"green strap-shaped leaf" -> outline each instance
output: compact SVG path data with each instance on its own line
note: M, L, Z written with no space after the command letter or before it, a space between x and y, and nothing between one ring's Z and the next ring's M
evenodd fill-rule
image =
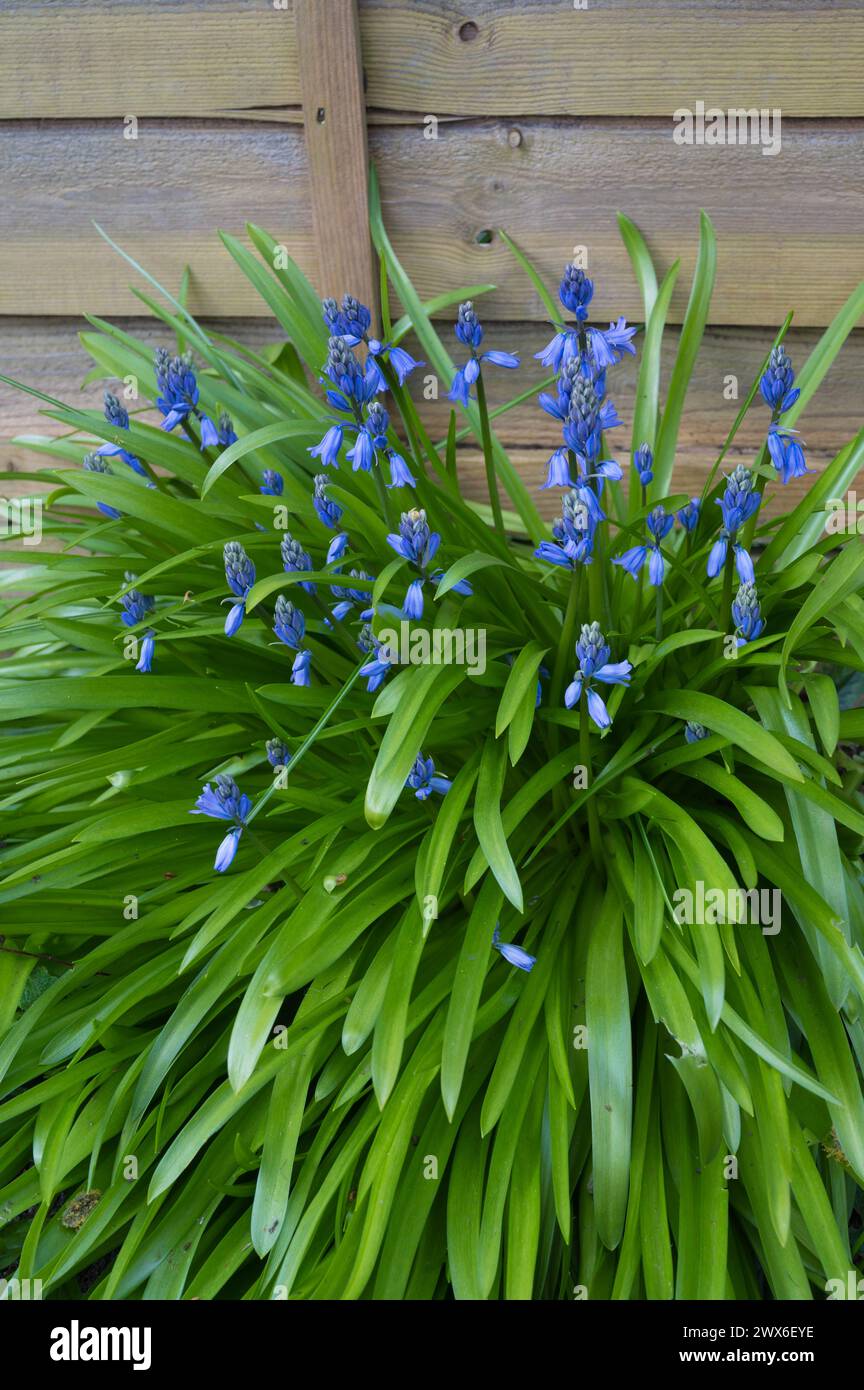
M474 807L474 822L480 847L494 876L508 899L521 913L523 906L523 896L520 881L508 845L502 820L501 797L507 765L507 744L505 740L488 738L484 747L481 761Z

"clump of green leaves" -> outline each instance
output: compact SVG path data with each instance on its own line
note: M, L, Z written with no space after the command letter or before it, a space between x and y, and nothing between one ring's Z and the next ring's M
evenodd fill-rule
M88 1290L88 1298L521 1299L820 1298L854 1268L861 1244L864 1167L864 898L861 885L860 710L841 709L826 664L848 676L864 671L864 556L858 540L824 535L824 504L845 492L864 461L864 433L847 444L792 512L757 525L764 634L729 660L722 643L729 619L705 576L720 465L757 390L754 382L704 491L702 528L671 554L661 636L628 576L611 571L600 594L607 636L634 665L630 687L611 696L612 728L602 736L560 697L572 674L574 624L600 615L576 610L569 578L532 557L547 531L482 407L471 402L465 419L510 506L498 531L458 486L455 418L431 439L405 388L395 393L393 435L417 476L415 501L441 536L441 578L416 630L472 628L485 632L487 666L406 665L368 694L356 622L331 623L329 590L347 583L311 501L327 332L314 291L262 230L249 227L250 245L222 238L285 332L285 346L261 355L203 329L172 296L139 296L196 364L203 411L231 415L238 442L212 453L133 412L129 430L49 399L46 413L67 432L26 442L53 461L31 477L48 488L40 549L6 538L0 696L5 839L0 884L0 1215L3 1265L56 1296ZM614 549L633 544L650 505L687 501L669 493L678 429L711 295L715 242L703 218L700 257L667 398L657 395L663 328L675 267L660 287L641 235L621 220L646 307L633 444L655 442L655 483L613 512ZM407 571L386 541L397 511L366 472L327 475L378 631L398 617ZM373 229L384 274L406 313L382 328L391 343L413 331L432 370L448 382L454 367L431 319L483 285L422 304L392 250L373 198ZM256 805L228 874L214 873L214 822L189 816L203 783L230 776ZM134 336L94 319L81 339L107 384L135 380L143 405L158 393L152 360ZM677 922L672 900L702 883L736 904L738 889L781 891L782 929L768 936L735 907L702 925ZM241 630L225 638L223 545L239 541L257 569ZM303 608L314 681L291 684L291 654L272 637L278 595ZM860 291L832 324L799 375L803 410L862 310ZM446 797L418 800L404 784L421 749L453 780ZM100 441L130 449L148 476L80 467ZM492 946L494 928L537 958L531 972L515 970ZM286 573L278 548L287 528L315 567ZM155 632L153 671L136 671L125 643ZM134 590L155 600L136 625L121 624L122 598ZM88 1196L86 1219L70 1224L62 1203ZM276 738L292 756L273 772L266 744ZM258 491L268 469L285 481L279 498ZM708 736L685 742L687 720ZM588 785L571 785L588 756Z

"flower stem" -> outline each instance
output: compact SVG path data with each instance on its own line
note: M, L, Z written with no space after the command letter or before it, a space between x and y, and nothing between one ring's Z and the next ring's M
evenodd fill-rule
M579 600L581 573L580 569L574 566L572 570L570 588L557 650L550 691L550 704L554 710L560 703L567 667L568 654L572 659L573 639Z
M583 683L580 705L580 725L579 729L580 761L586 770L586 786L590 789L592 782L592 771L590 747L590 718L587 705L587 683ZM593 858L599 867L602 861L602 847L596 800L592 797L587 804L589 836Z
M391 528L394 524L390 513L390 503L380 466L376 464L372 467L374 476L383 518L387 525Z
M663 586L661 584L656 587L655 604L655 638L658 643L662 640L663 632Z
M721 621L726 622L731 609L733 578L735 559L734 533L729 539L724 569L721 609Z
M496 532L503 538L504 534L503 518L495 471L493 452L485 387L481 370L476 382L478 407L480 415L481 433L487 484Z
M358 679L363 666L367 660L365 656L345 683L339 690L331 703L297 750L292 755L291 761L286 770L286 777L295 771L298 763L313 744L336 710L348 694ZM276 778L253 805L245 821L246 826L260 813L277 789Z

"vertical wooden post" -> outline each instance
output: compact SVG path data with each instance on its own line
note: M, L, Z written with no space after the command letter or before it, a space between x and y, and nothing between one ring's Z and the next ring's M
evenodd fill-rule
M377 283L368 220L368 158L364 88L356 0L294 0L294 5L306 141L310 171L312 209L319 261L318 286L320 293L338 298L348 291L372 309L374 323L377 319Z

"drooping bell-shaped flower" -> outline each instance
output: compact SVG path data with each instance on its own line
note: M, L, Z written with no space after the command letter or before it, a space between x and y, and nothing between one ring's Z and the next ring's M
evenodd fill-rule
M493 933L492 945L510 965L529 973L536 962L536 957L532 956L521 947L514 943L502 943L500 939L500 931L497 923Z
M406 786L413 790L417 799L425 800L434 792L443 796L450 788L452 784L450 779L435 773L434 761L419 754L406 781Z
M601 730L609 727L612 722L604 701L592 687L593 680L612 685L629 685L632 668L630 661L611 663L609 659L611 652L597 621L583 625L576 646L576 656L579 664L573 680L566 690L564 699L567 709L578 703L585 687L588 712L592 720Z
M227 584L239 601L230 608L225 623L225 636L232 637L244 621L246 600L256 577L255 566L239 542L228 542L224 547L224 560Z

